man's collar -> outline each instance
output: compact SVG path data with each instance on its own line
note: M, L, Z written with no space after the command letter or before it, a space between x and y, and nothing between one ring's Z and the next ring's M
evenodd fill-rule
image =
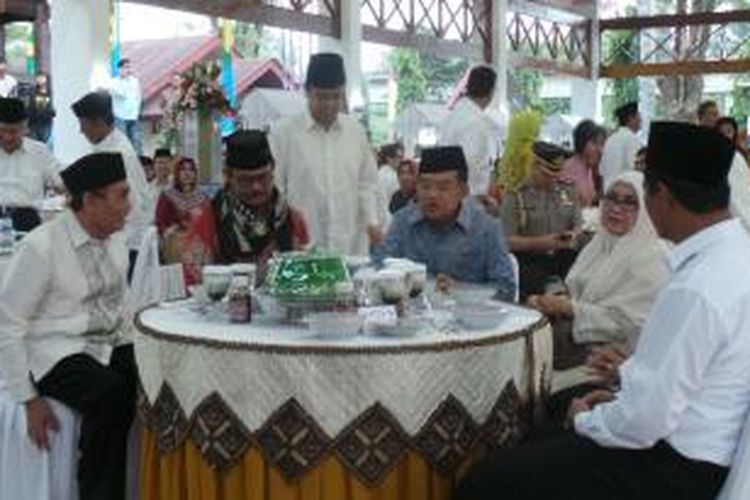
M476 202L474 202L469 195L462 200L458 215L453 223L468 231L472 219L475 208L471 205ZM409 224L414 225L423 221L428 222L420 206L415 202L413 206L413 210L409 217Z
M741 223L736 219L732 218L714 224L705 228L689 237L674 247L669 256L669 265L672 272L676 272L695 256L711 246L725 234L734 230Z
M460 99L456 105L465 107L476 113L481 114L485 112L473 99L468 96L464 96L464 97Z
M94 239L85 229L72 209L68 208L62 215L65 226L74 248L78 248L86 244Z
M340 119L338 116L328 129L324 127L315 120L312 115L308 108L305 113L304 117L305 121L305 129L309 131L313 130L317 128L324 131L336 130L340 130Z

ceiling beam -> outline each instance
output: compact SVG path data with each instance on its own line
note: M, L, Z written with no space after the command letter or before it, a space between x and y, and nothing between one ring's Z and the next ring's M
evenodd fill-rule
M0 0L0 23L4 24L6 23L24 21L28 22L36 20L36 0Z
M523 14L553 22L572 25L585 21L589 16L582 14L547 6L532 0L511 0L509 6L511 12Z
M410 33L405 31L398 31L366 25L362 25L362 39L369 42L378 43L392 46L413 48L421 52L441 57L463 57L480 62L483 58L483 47L479 44L450 40L440 39L434 36Z
M681 75L694 75L720 73L741 73L750 72L750 59L728 61L688 61L668 63L651 63L647 64L637 63L603 66L600 71L600 78L623 78Z
M554 74L562 74L587 79L591 79L591 71L587 66L563 61L522 56L511 54L510 58L511 68L526 68L535 69L544 72Z
M599 22L600 30L634 30L648 28L671 27L737 23L750 22L750 9L742 9L733 11L721 12L706 12L686 14L660 15L656 16L603 19Z
M509 6L511 10L516 10L515 7L519 6L523 8L539 12L545 12L549 15L567 16L571 16L581 18L594 18L596 11L595 0L511 0ZM557 14L553 14L556 10Z
M273 6L261 4L258 0L249 1L235 0L213 1L205 0L133 0L138 3L166 8L193 12L199 14L211 16L228 18L250 23L254 23L286 29L308 32L334 38L340 38L340 19L316 14L311 14Z

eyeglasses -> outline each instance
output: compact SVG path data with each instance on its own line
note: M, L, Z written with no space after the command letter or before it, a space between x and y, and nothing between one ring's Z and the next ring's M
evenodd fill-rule
M633 196L618 196L613 193L607 193L604 198L604 202L611 207L617 206L622 209L626 211L636 211L639 207L639 203L637 198Z

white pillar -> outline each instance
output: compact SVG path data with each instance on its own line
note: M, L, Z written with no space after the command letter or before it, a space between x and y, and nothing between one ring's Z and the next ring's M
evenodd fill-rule
M57 113L54 123L53 132L55 154L62 162L70 163L91 149L79 131L78 122L70 108L71 104L88 92L106 84L109 73L109 2L105 0L55 0L51 4L51 67L54 105Z
M510 49L507 36L507 21L509 10L509 0L492 0L492 11L494 18L492 24L492 32L491 37L493 46L491 48L492 60L491 62L497 73L497 81L493 101L491 105L498 115L501 124L506 127L509 117L509 111L507 95L507 73L511 70L510 63Z
M654 116L655 106L654 98L656 94L657 88L654 78L650 78L638 77L638 89L639 111L642 117L642 124L640 136L643 143L647 139L651 120ZM637 12L639 16L648 16L652 15L652 0L638 0L637 7ZM646 55L653 51L655 43L649 36L640 36L640 51L642 55Z
M319 47L321 52L333 52L341 54L344 60L347 79L347 97L350 111L364 105L364 101L362 88L361 53L362 37L361 6L359 1L341 1L341 39L335 39L324 37L320 37Z
M571 114L583 118L587 118L595 121L601 123L602 119L601 106L601 101L602 95L600 82L592 79L571 78Z
M590 35L591 39L590 70L590 77L585 79L581 78L573 78L571 85L572 90L571 95L571 113L582 118L588 118L601 123L602 119L602 85L599 79L599 75L601 60L601 52L599 28L599 10L595 1L592 7L591 30Z

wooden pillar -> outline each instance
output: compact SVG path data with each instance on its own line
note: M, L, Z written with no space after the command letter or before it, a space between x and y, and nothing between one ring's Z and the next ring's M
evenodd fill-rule
M5 32L5 25L4 23L0 23L0 60L5 60L6 53L5 50L6 33Z
M35 55L37 63L37 72L41 72L49 74L51 69L50 52L51 35L50 32L50 9L47 0L39 0L37 7L36 18L34 24L34 31Z

